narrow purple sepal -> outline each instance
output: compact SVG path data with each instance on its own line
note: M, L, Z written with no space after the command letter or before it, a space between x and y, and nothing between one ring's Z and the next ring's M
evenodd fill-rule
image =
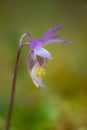
M43 41L49 38L49 36L53 34L63 27L63 25L60 25L56 27L49 30L43 37L38 40Z
M68 40L61 40L51 39L49 40L42 45L44 46L51 43L64 43L62 44L67 43L65 44L69 43L72 43L72 41Z

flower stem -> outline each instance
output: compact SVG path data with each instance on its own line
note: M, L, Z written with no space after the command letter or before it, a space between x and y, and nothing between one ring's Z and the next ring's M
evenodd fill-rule
M10 129L11 121L12 113L14 101L14 97L16 84L17 73L19 60L21 50L22 46L18 48L18 50L16 60L14 71L13 80L12 85L12 89L10 103L9 110L8 117L7 121L6 130L9 130Z

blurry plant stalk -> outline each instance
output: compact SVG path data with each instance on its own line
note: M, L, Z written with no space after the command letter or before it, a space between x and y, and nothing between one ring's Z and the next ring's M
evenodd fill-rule
M18 69L18 65L20 56L21 50L23 46L28 46L29 43L27 42L22 43L21 39L20 42L18 49L16 60L14 71L13 80L12 85L12 89L10 102L9 109L8 117L7 121L6 130L9 130L10 129L11 121L12 113L14 101L14 97L16 85L17 73ZM22 38L24 37L23 35Z

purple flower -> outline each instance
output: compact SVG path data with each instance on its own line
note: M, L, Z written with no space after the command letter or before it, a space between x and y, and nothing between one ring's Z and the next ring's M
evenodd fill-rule
M30 39L30 42L27 43L31 50L30 49L30 53L28 57L27 62L28 69L30 73L31 77L33 81L36 86L36 87L40 87L39 86L43 88L47 87L46 86L42 81L42 77L44 76L45 72L45 67L48 60L48 59L52 59L52 57L50 53L45 49L42 47L44 46L51 43L70 43L72 42L68 40L64 40L58 39L61 37L57 35L56 36L52 35L64 26L61 25L59 26L58 26L48 31L44 36L37 40L36 40L32 37L30 33L27 33L29 32L23 34L20 40L20 45L22 44L22 40L25 35L28 35Z

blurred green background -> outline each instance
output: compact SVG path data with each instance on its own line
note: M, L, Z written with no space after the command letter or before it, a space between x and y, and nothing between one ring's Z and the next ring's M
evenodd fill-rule
M87 130L87 1L85 0L0 0L0 130L4 129L6 125L7 118L10 99L13 74L18 45L20 37L25 31L29 31L35 39L37 39L50 29L60 24L64 24L64 28L60 30L57 34L62 35L63 39L72 40L74 44L69 44L65 45L61 44L51 44L45 47L51 52L54 60L49 61L46 67L46 76L44 77L44 81L47 86L46 90L41 88L37 89L30 78L26 64L26 60L28 56L29 52L29 47L24 47L21 54L17 79L15 98L14 106L11 125L11 130L78 130Z

